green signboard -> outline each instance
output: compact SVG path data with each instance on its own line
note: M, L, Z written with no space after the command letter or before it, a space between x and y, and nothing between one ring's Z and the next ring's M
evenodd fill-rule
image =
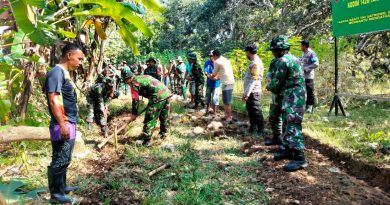
M356 34L372 32L386 30L390 30L390 0L332 0L332 6L333 32L334 36L344 36Z

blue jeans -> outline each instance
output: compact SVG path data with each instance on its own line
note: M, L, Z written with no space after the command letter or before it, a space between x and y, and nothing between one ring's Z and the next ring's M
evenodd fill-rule
M219 98L220 88L218 87L215 88L207 87L206 90L205 102L206 104L210 104L210 102L212 106L218 106L219 104Z

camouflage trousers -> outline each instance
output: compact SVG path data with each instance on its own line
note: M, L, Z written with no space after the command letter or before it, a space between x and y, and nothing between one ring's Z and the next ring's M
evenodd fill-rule
M269 122L271 127L273 138L276 139L283 140L281 139L282 127L282 101L283 97L282 95L278 95L272 94L272 97L270 105L269 118Z
M302 133L302 124L304 115L305 107L306 91L304 87L297 86L286 90L283 94L284 98L282 102L282 108L283 130L283 146L290 149L303 150L304 148L304 141Z
M203 106L204 108L205 104L203 98L203 92L204 84L202 83L197 83L196 81L195 86L195 97L194 102L195 100L195 106L198 106L199 104Z
M101 126L103 126L107 125L107 118L103 116L105 115L103 113L100 109L100 107L98 103L95 103L91 100L87 98L88 103L87 107L88 111L86 119L86 122L90 123L95 122L97 125Z
M151 102L149 102L148 108L147 108L144 121L143 134L143 138L146 139L150 139L152 136L153 129L155 128L157 124L157 120L161 121L160 122L160 135L162 135L166 134L169 130L169 119L170 105L169 100L165 100L154 104Z
M175 77L171 82L171 88L172 92L178 95L182 95L182 91L181 87L182 89L181 83L181 79Z

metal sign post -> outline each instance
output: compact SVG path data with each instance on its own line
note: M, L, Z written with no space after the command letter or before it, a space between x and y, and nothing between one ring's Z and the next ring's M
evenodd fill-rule
M336 36L334 39L335 46L334 44L335 54L335 92L334 96L328 115L328 117L334 108L335 110L335 115L338 116L338 111L339 107L342 112L343 116L346 116L345 111L341 102L341 100L338 94L338 77L339 79L338 72L338 68L339 70L338 63L338 40Z

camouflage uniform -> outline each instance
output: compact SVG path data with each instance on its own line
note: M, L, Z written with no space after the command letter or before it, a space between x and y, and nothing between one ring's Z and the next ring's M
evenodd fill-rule
M275 61L275 73L270 84L267 85L267 89L278 95L279 93L283 95L282 104L283 133L283 145L289 149L304 150L304 145L302 133L302 124L304 114L306 93L305 86L304 74L299 62L299 59L291 54L287 54Z
M95 82L95 84L98 83L103 83L104 79L108 77L112 78L116 74L116 70L112 68L111 68L108 66L106 66L101 73L99 73L97 78Z
M150 139L152 135L152 130L156 127L158 118L160 121L160 135L164 138L169 128L169 117L170 107L169 98L171 95L171 93L167 87L161 82L154 78L150 76L144 75L140 75L134 77L130 84L131 91L133 100L132 107L132 114L138 115L139 100L139 96L143 96L149 100L144 120L143 135L143 139Z
M125 94L123 95L127 95L129 91L129 85L128 85L125 83L121 82L120 87L119 89ZM130 66L129 68L127 65L125 65L121 67L121 72L131 72Z
M283 138L282 145L274 155L274 160L276 161L284 159L290 159L291 161L282 167L286 171L295 171L308 166L304 153L304 140L302 134L302 124L304 113L306 94L304 74L299 59L288 52L290 45L286 36L278 36L271 41L269 50L272 50L275 60L274 65L275 67L275 71L270 83L267 85L267 89L276 94L280 93L283 97L282 102Z
M283 97L281 93L277 93L272 93L270 106L269 117L269 124L270 122L273 138L271 142L268 143L273 144L280 144L281 140L282 124L282 101ZM273 59L270 64L270 66L269 70L266 77L272 79L274 76L277 68L276 65L277 59Z
M170 83L171 90L174 94L178 94L177 89L180 86L176 86L178 85L178 80L179 78L177 76L177 70L176 65L172 65L171 72L171 85Z
M203 100L203 89L205 81L204 76L204 72L199 63L195 62L190 65L192 68L192 73L191 78L192 80L195 84L195 108L197 108L200 103L204 108L205 104ZM194 54L190 54L189 57L195 61L196 61L196 55Z
M111 86L115 88L115 84L113 79L109 78L104 78L101 83L97 83L91 86L90 90L86 97L87 97L88 109L88 113L86 118L86 122L91 123L95 121L101 128L103 133L106 135L107 131L108 133L107 126L107 116L104 115L105 110L107 109L107 105L110 99L109 96L109 90Z
M161 81L161 72L162 72L160 68L159 68L157 64L156 64L150 66L144 70L144 74L142 75L147 75L151 76L160 81ZM154 61L156 63L156 60L152 58L151 58L147 61L149 62Z

